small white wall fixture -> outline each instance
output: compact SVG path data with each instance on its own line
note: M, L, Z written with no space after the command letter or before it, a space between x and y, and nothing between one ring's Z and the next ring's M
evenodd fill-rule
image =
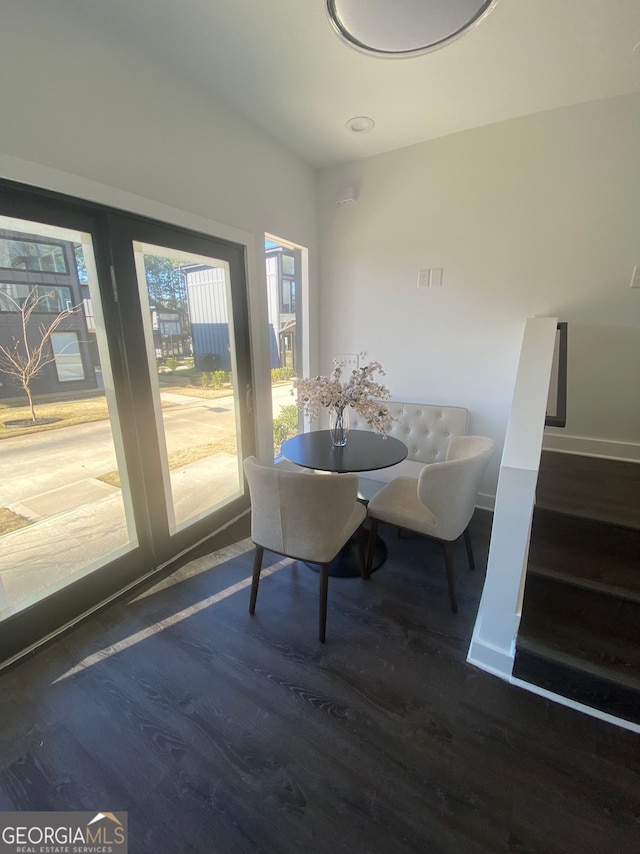
M511 676L515 653L515 641L520 620L522 596L528 556L529 542L542 442L557 323L556 317L534 317L526 321L498 481L493 525L485 583L467 659L470 663L509 681Z

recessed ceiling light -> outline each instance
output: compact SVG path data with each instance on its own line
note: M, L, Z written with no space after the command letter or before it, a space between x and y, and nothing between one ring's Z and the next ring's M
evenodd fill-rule
M457 38L481 21L496 4L497 0L439 0L338 0L326 0L326 7L331 22L338 35L353 47L371 54L388 57L408 57L422 54L440 47Z
M367 133L373 129L376 124L372 118L364 116L350 118L346 123L347 129L357 134Z

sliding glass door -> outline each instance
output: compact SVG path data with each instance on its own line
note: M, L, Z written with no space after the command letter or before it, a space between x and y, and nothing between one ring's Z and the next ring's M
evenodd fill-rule
M248 328L243 247L69 199L0 183L0 662L198 542L248 508L240 461L254 448Z
M138 541L111 365L110 343L106 333L91 233L0 215L0 577L3 617L19 611L138 547Z
M253 446L250 362L243 252L234 246L184 233L162 225L113 216L108 219L118 294L123 282L136 284L123 290L121 304L133 367L130 372L138 398L145 401L139 413L143 435L155 437L143 454L147 482L155 484L152 497L154 540L156 545L168 538L185 540L184 530L199 526L203 534L215 514L245 497L242 461ZM133 339L139 310L143 335Z
M304 417L295 404L292 378L304 376L303 357L306 346L304 328L303 254L308 250L265 234L266 281L271 357L271 370L274 460L279 458L282 442L304 430Z

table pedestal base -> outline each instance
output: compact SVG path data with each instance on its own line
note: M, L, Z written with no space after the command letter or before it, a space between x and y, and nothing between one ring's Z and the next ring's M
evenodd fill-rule
M341 550L331 563L329 567L329 573L330 577L347 578L360 577L359 553L357 537L354 536ZM372 572L380 568L386 560L387 554L387 548L385 543L380 537L376 537L373 562ZM304 564L315 572L319 572L319 564L308 562ZM366 532L366 539L368 542L368 532Z

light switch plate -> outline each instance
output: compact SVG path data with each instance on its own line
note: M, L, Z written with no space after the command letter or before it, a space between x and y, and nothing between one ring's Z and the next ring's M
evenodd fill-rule
M443 268L427 268L419 270L417 286L419 288L436 287L441 287L443 278Z
M430 270L429 285L431 287L438 287L442 286L443 268L433 268Z
M633 270L630 285L631 288L640 288L640 265L636 265Z

